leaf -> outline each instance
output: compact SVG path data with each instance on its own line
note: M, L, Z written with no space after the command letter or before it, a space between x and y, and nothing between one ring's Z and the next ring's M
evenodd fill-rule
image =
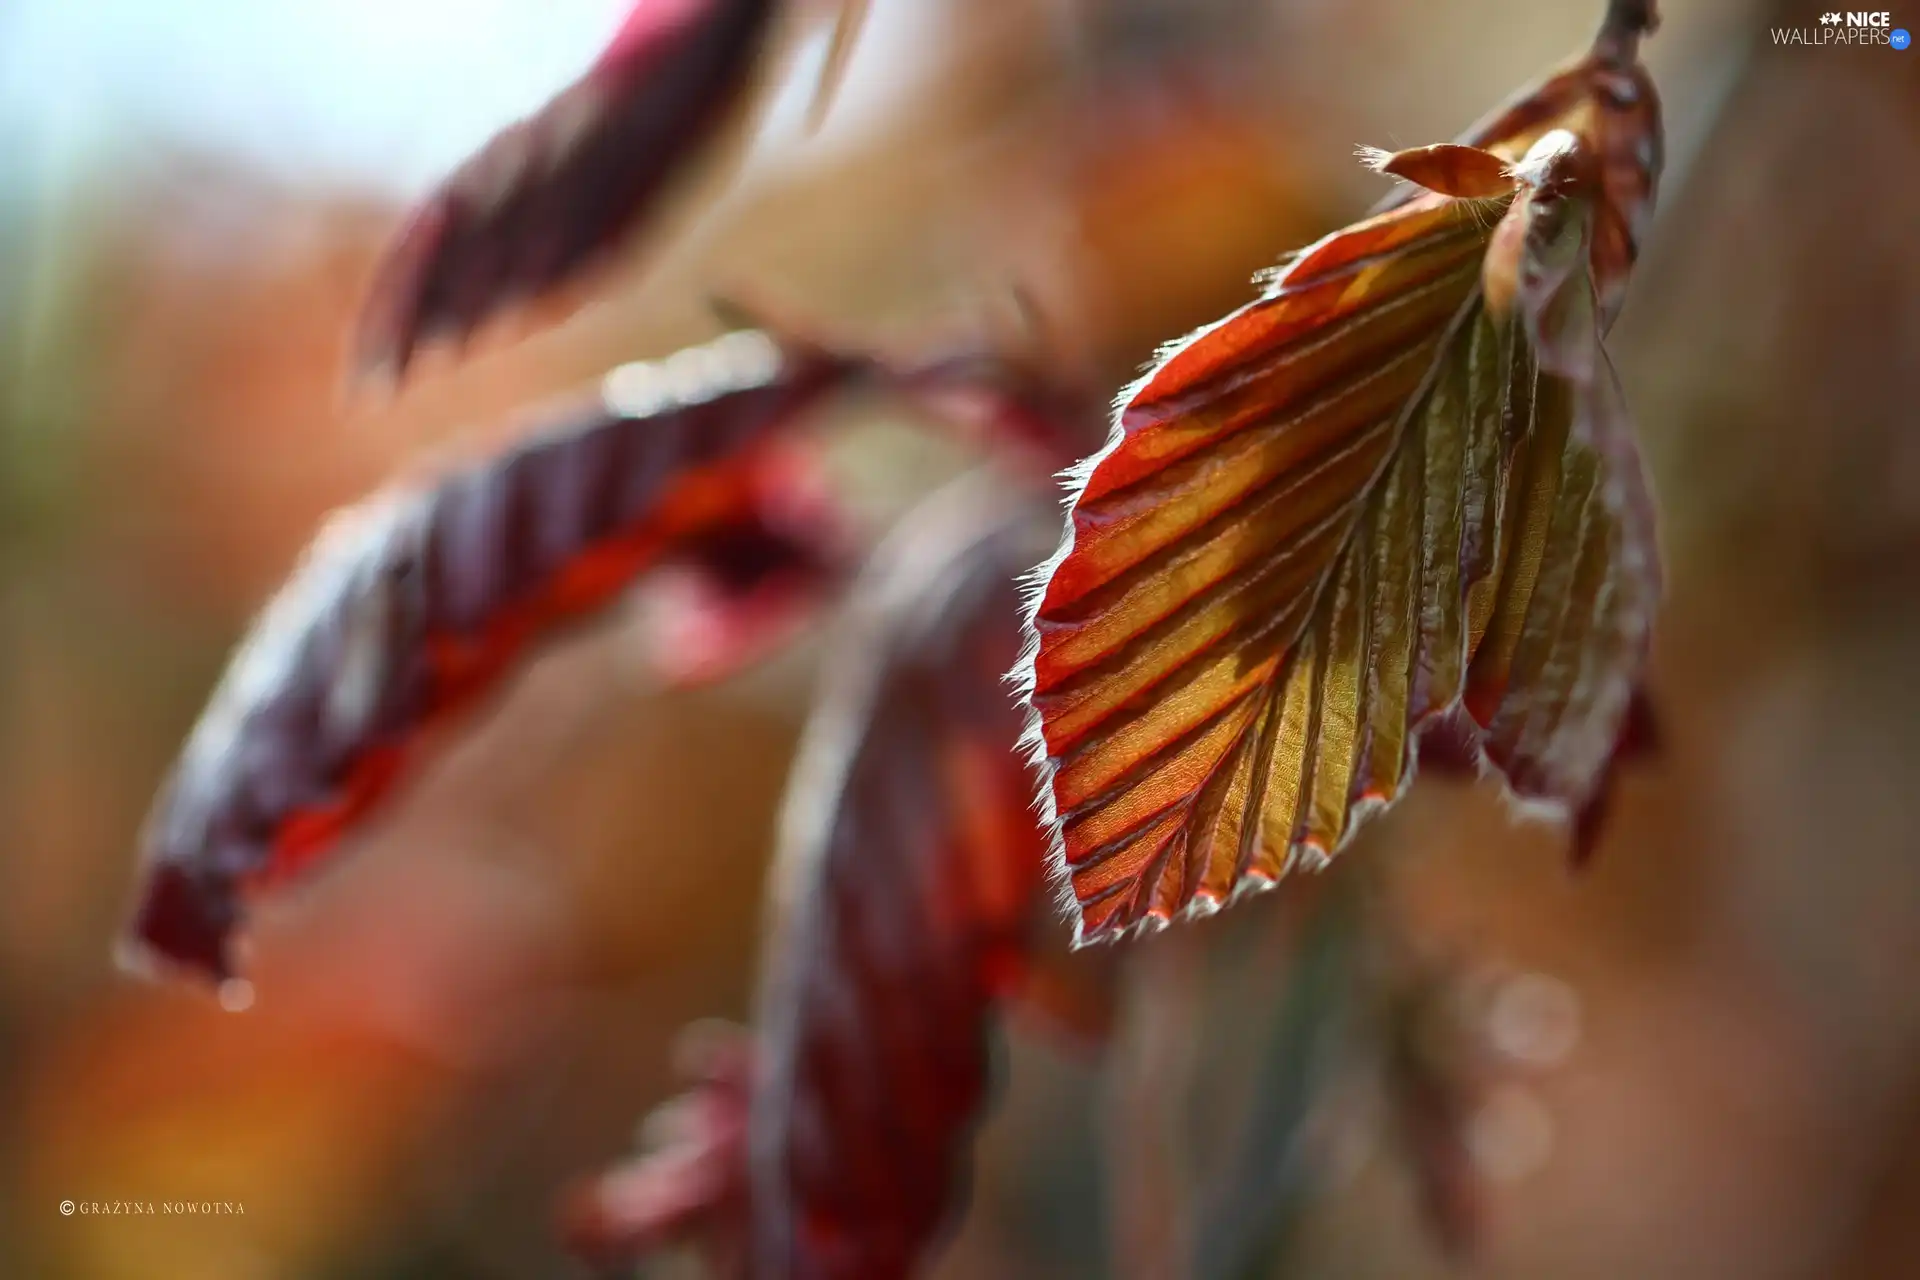
M769 447L758 452L743 505L733 518L684 540L656 573L646 593L647 645L652 670L673 687L690 687L722 681L785 646L836 593L847 571L851 548L850 517L840 508L813 456L800 450Z
M503 131L445 181L416 211L380 264L362 316L356 346L356 373L399 380L421 344L439 338L462 341L500 309L542 296L602 261L644 217L689 156L705 142L742 90L776 0L636 0L618 34L589 71L535 114Z
M1044 508L998 478L975 473L935 496L884 545L863 577L795 767L776 866L776 911L783 919L771 949L758 1009L763 1063L752 1115L754 1275L875 1279L908 1275L963 1193L968 1145L988 1087L988 1034L995 1010L1025 970L1042 873L1042 842L1027 803L1031 783L1013 751L1020 716L1000 678L1019 649L1019 606L1013 578L1046 541Z
M1655 183L1651 170L1623 171L1623 156L1658 164L1657 113L1630 46L1602 41L1588 58L1502 112L1463 143L1508 163L1516 191L1497 202L1413 189L1370 218L1314 244L1277 271L1264 297L1179 345L1127 396L1108 446L1077 473L1066 546L1039 574L1026 679L1058 874L1071 886L1083 941L1207 910L1335 855L1367 816L1397 799L1415 770L1422 740L1443 734L1468 762L1487 764L1520 794L1566 812L1594 802L1639 673L1658 585L1649 501L1614 375L1599 347ZM1381 165L1457 189L1463 169L1428 152Z
M568 1189L559 1209L560 1234L570 1253L607 1267L672 1246L691 1244L704 1250L709 1274L718 1278L747 1275L742 1247L748 1212L748 1110L756 1055L751 1034L742 1029L697 1024L683 1033L677 1055L694 1081L693 1090L654 1111L643 1130L656 1139L643 1155Z
M327 854L411 769L424 734L498 686L538 640L609 605L642 571L738 522L760 497L760 452L826 394L867 370L866 363L737 332L654 365L628 365L608 376L601 399L580 417L518 446L499 459L420 487L391 490L336 516L238 651L161 795L143 837L147 884L134 926L138 943L166 958L223 978L231 972L227 946L247 896L285 880Z
M1429 190L1457 198L1504 198L1513 191L1513 179L1508 167L1498 155L1471 145L1439 144L1392 153L1372 148L1361 148L1359 153L1364 161L1377 172L1405 179Z

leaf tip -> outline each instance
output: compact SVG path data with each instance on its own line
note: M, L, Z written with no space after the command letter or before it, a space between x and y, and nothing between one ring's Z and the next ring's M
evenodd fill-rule
M1395 152L1382 148L1362 144L1357 146L1354 153L1364 167L1375 173L1386 173L1396 154Z
M238 916L224 887L175 863L161 862L152 868L128 934L117 948L116 959L122 969L144 975L154 972L156 960L194 972L219 985L235 978L228 942Z
M1482 148L1452 143L1443 143L1391 152L1366 146L1356 150L1365 165L1375 172L1400 179L1435 193L1460 200L1499 199L1511 194L1515 180L1501 157Z

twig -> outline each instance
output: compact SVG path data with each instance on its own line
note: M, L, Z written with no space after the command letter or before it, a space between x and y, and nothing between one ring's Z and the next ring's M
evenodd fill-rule
M1659 24L1656 0L1609 0L1605 16L1594 43L1594 52L1601 60L1620 66L1630 65L1636 60L1639 37L1656 31Z

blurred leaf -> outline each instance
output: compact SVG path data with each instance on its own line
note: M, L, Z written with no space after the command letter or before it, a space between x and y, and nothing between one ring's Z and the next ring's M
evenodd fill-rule
M1427 741L1440 740L1457 765L1490 764L1520 793L1580 812L1596 799L1627 715L1658 587L1648 496L1612 371L1599 347L1650 199L1659 152L1651 83L1609 28L1590 54L1499 113L1460 149L1388 156L1377 163L1443 187L1482 190L1494 158L1510 166L1512 193L1499 201L1403 192L1382 213L1322 240L1278 269L1264 297L1177 347L1130 395L1108 446L1079 473L1066 544L1034 604L1030 692L1058 856L1073 887L1083 940L1208 910L1339 852L1362 820L1399 797Z
M634 1160L575 1187L562 1201L560 1233L570 1251L583 1258L613 1265L678 1244L695 1244L704 1250L709 1271L715 1279L746 1275L742 1249L748 1199L748 1109L755 1063L752 1035L743 1029L691 1027L681 1046L684 1071L695 1078L695 1090L659 1108L643 1126L653 1148Z
M420 344L439 338L461 341L502 308L546 294L605 258L649 211L668 180L709 136L743 85L777 0L636 0L620 32L590 70L540 111L505 130L450 177L415 213L380 268L362 319L356 354L359 373L402 377Z
M736 333L654 365L627 365L608 377L604 395L579 421L550 430L489 463L425 485L391 490L337 516L240 648L161 796L143 839L148 881L136 925L138 941L162 956L224 978L232 970L226 944L248 894L281 882L329 852L402 778L427 731L499 685L537 640L612 603L639 573L739 522L764 496L759 453L826 394L866 369L865 363L777 343L760 333Z
M760 1000L761 1076L753 1111L753 1246L756 1275L881 1277L908 1275L964 1194L968 1144L986 1099L990 1020L1025 972L1042 875L1040 837L1028 807L1029 779L1013 751L1019 715L1001 680L1018 649L1019 618L1014 576L1045 541L1045 504L983 472L965 478L929 500L880 550L863 577L795 767L776 868L776 902L783 909Z
M628 1258L693 1241L720 1275L906 1275L963 1193L967 1144L986 1097L989 1029L997 1006L1027 979L1041 871L1040 838L1026 807L1026 776L1012 750L1019 717L999 678L1018 647L1015 571L1045 538L1039 503L984 475L969 476L927 502L879 550L857 584L855 601L796 767L777 860L776 913L782 918L761 997L750 1124L751 1163L734 1121L733 1076L710 1081L665 1112L675 1131L651 1153L580 1188L563 1215L574 1248L597 1261Z
M656 575L647 597L649 659L655 672L673 686L695 686L723 680L783 647L833 596L847 571L853 549L849 515L841 509L814 457L799 449L760 450L749 483L750 495L732 519L685 539Z

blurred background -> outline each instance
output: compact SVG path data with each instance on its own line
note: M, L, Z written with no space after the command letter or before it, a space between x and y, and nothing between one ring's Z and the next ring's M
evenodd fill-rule
M877 0L824 127L804 127L827 6L796 6L751 113L567 323L496 332L384 402L342 396L343 341L374 258L407 203L494 131L572 79L618 23L624 0L12 0L0 8L0 1130L0 1275L45 1278L570 1277L548 1227L554 1189L629 1147L637 1118L672 1090L668 1043L689 1020L747 1015L773 814L813 676L813 644L723 689L667 694L652 686L628 616L571 638L526 675L335 868L260 914L254 1008L230 1015L204 990L139 982L112 967L143 810L241 630L327 511L397 474L512 437L533 405L614 365L711 336L707 296L732 289L857 340L908 352L978 328L1025 290L1062 360L1117 388L1157 344L1247 299L1251 272L1363 210L1381 191L1351 151L1444 139L1591 36L1598 0ZM1652 667L1665 750L1630 772L1594 868L1572 876L1556 831L1515 825L1483 791L1429 779L1357 848L1393 905L1395 951L1424 981L1417 1089L1334 1074L1293 1128L1316 1135L1314 1192L1271 1257L1272 1275L1723 1278L1920 1276L1920 683L1920 435L1913 408L1920 330L1920 52L1773 46L1768 26L1814 24L1817 5L1671 0L1648 59L1668 104L1669 164L1659 221L1614 343L1661 504L1671 592ZM968 1212L933 1270L949 1277L1169 1276L1183 1199L1232 1193L1236 1153L1288 1092L1265 1064L1300 1012L1301 903L1322 889L1302 885L1128 952L1110 1051L1097 1061L1015 1020ZM871 405L848 413L835 455L874 532L965 456ZM1421 1162L1433 1115L1478 1204L1478 1245L1449 1257L1422 1216ZM239 1202L244 1217L61 1218L62 1199Z

